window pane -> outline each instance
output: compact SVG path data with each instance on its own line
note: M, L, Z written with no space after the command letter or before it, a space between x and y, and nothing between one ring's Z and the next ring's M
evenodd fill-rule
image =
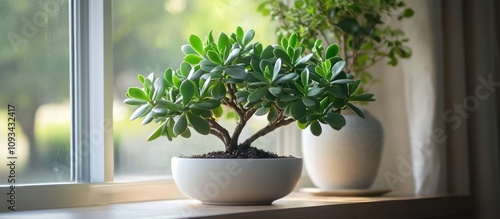
M69 33L68 2L60 0L56 1L34 0L17 0L15 1L0 1L0 41L2 45L0 49L0 122L0 144L2 148L0 152L0 184L7 184L10 170L8 163L15 160L15 184L68 182L70 178L70 136L69 71ZM7 145L13 146L15 154L8 155ZM9 104L15 107L15 111L9 111ZM7 123L12 122L15 117L15 127ZM18 159L8 159L8 156L14 156Z
M274 28L271 22L256 11L259 1L201 0L150 0L145 5L143 1L133 0L113 1L113 36L115 84L114 127L115 138L115 179L120 180L137 180L136 179L166 176L170 174L170 159L174 156L200 154L216 150L223 150L223 143L214 136L203 136L194 134L190 139L177 138L170 142L164 137L151 142L146 142L147 137L156 127L154 123L141 127L141 121L129 121L133 108L126 106L122 103L127 87L132 86L139 86L137 79L137 74L146 75L154 71L158 76L162 75L167 66L179 66L184 56L180 50L181 45L186 44L190 33L205 36L212 28L216 37L221 31L228 32L233 32L237 26L242 26L245 30L253 29L257 32L255 40L267 44L275 41ZM259 140L254 144L260 148L275 151L275 133ZM267 124L265 117L258 117L249 124L242 137L248 136L259 128ZM228 125L235 122L232 120L223 122Z

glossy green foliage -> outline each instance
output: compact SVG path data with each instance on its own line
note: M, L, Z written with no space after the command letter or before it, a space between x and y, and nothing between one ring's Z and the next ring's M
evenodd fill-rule
M388 64L394 66L398 64L399 58L409 58L413 51L405 44L410 40L404 37L404 33L401 29L389 27L389 22L409 18L414 15L414 10L406 7L404 1L393 0L296 0L291 4L285 3L281 0L266 0L257 8L262 14L278 21L277 33L286 39L286 36L299 35L307 49L313 52L320 52L324 50L318 43L338 42L340 46L334 45L326 47L326 58L329 59L338 55L342 57L345 61L344 71L355 75L355 78L361 80L358 91L359 95L378 80L366 69L379 61L386 60ZM323 42L318 42L315 38L320 38Z
M153 140L164 135L170 140L178 136L189 137L192 129L201 134L220 134L221 130L217 122L227 108L239 112L238 116L245 115L266 116L270 126L273 130L280 124L291 121L298 121L300 127L304 128L311 125L311 131L316 135L322 134L319 123L328 124L337 130L346 124L340 112L343 108L351 108L362 116L362 112L349 102L356 101L373 101L373 94L357 94L360 82L351 75L344 72L345 62L340 58L338 45L329 45L324 52L321 42L315 44L313 53L308 53L298 34L292 34L288 37L282 38L279 45L264 45L251 41L255 35L253 30L245 31L239 26L233 34L222 33L215 39L211 32L204 38L193 35L189 37L189 43L180 48L186 56L178 69L168 68L160 78L153 74L146 77L139 75L139 81L143 86L129 88L125 104L139 106L130 119L143 118L143 124L155 122L160 125L147 140Z

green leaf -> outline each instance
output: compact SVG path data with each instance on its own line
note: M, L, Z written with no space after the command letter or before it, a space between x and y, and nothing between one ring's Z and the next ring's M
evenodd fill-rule
M208 50L207 53L207 55L210 61L211 61L218 64L223 64L223 63L219 55L219 54L214 51L210 50Z
M337 25L345 32L348 34L353 34L357 32L359 28L359 24L358 23L355 19L351 18L345 18L341 20L340 20Z
M165 93L165 89L166 83L165 79L161 78L157 78L154 83L154 86L155 90L152 99L155 100L161 99Z
M305 88L309 87L309 83L310 79L309 78L309 74L310 74L308 69L306 67L306 70L305 68L303 72L302 70L301 77L301 82L303 87Z
M270 69L269 66L265 66L264 73L264 77L267 79L263 81L272 81L272 76L273 78L271 71L270 73Z
M337 130L341 129L346 123L345 119L341 114L335 113L330 113L326 115L323 118L331 127Z
M292 65L291 60L291 59L288 54L288 53L283 50L284 49L279 49L279 48L274 50L274 53L276 57L281 59L284 63L291 66Z
M365 118L364 113L357 107L350 103L347 103L348 107L356 113L359 117L364 118Z
M166 115L168 110L167 109L166 107L159 105L155 106L152 110L152 114L156 116L164 116Z
M238 58L240 51L240 49L238 48L233 50L232 50L228 56L224 63L224 65L227 65L231 63Z
M362 13L362 9L356 5L354 5L353 4L352 9L355 13L360 14Z
M292 117L296 120L299 120L305 117L306 113L306 107L302 101L300 100L298 101L296 101L290 105L290 113Z
M143 105L136 109L132 114L130 118L130 120L134 120L141 117L145 116L147 114L152 110L153 106L149 104L145 104L147 105Z
M219 83L215 84L211 91L211 94L213 98L219 100L223 99L226 95L226 88L222 82L217 82Z
M194 108L194 107L190 109L190 112L194 114L203 118L210 118L212 117L212 113L211 110L207 110L198 108Z
M282 93L282 88L280 87L269 87L269 92L273 95L277 97Z
M413 10L410 8L409 8L405 10L404 13L404 17L407 17L408 18L413 16L414 14L414 10Z
M261 55L261 57L264 61L264 59L268 59L273 57L273 54L274 48L270 45L266 47L263 51Z
M189 42L191 46L199 55L203 55L203 43L201 39L201 38L196 35L190 35L189 40Z
M188 55L184 57L184 61L192 65L200 64L199 63L200 61L204 59L200 56L196 54L188 54Z
M147 139L147 141L152 141L156 139L162 135L162 132L164 124L162 123Z
M192 68L190 64L186 62L182 62L179 69L180 72L183 77L188 77L188 76L190 73Z
M194 108L207 110L211 110L216 108L220 106L221 102L213 99L207 99L200 102L198 102L192 103L191 107Z
M262 108L257 109L255 113L255 115L260 116L262 116L266 114L270 111L270 107L260 107Z
M248 97L250 93L250 92L243 90L241 91L239 91L234 94L238 97Z
M196 85L193 81L189 80L186 80L182 82L180 86L180 94L181 94L183 99L182 100L183 104L186 105L191 101L193 96L194 96L196 89Z
M297 77L297 74L295 73L289 73L285 75L281 77L280 77L274 82L272 83L276 84L279 84L289 82L296 77Z
M236 34L237 38L241 43L243 41L244 33L244 31L239 25L236 30Z
M225 71L229 76L236 79L245 80L247 77L248 76L246 72L244 67L242 66L230 66L226 68Z
M218 40L217 47L220 52L222 52L226 49L224 48L230 48L230 42L228 37L225 33L221 32L218 38Z
M310 114L306 116L306 120L309 121L315 121L321 118L321 115L317 114Z
M170 87L174 85L172 75L173 77L174 72L173 72L172 68L167 68L164 73L164 77L166 81L169 85Z
M288 47L288 39L286 37L282 37L284 38L281 38L280 44L282 48L286 50Z
M267 118L268 122L272 123L272 122L276 121L276 120L278 117L278 112L275 108L274 106L271 106L269 111L267 115Z
M305 106L310 107L314 107L316 104L314 100L310 98L306 97L302 97L302 102L303 102Z
M186 55L193 54L197 54L197 52L188 44L183 45L181 47L181 51Z
M363 93L365 94L356 95L358 96L353 96L348 99L351 101L374 101L373 97L374 95L375 94L367 93Z
M338 74L342 72L346 64L346 62L344 61L340 61L336 63L335 63L331 70L332 76L330 79L331 80L337 76Z
M214 116L214 117L219 118L223 115L223 109L221 105L220 106L212 110L212 112Z
M268 88L266 87L262 87L257 89L251 93L250 94L248 97L248 102L255 102L261 100L262 97L268 92Z
M275 80L277 77L281 69L281 59L277 59L274 66L273 72L272 81L276 81Z
M145 80L144 76L139 74L138 77L139 82L142 84L144 84L144 80Z
M152 80L155 78L147 77L149 78L145 78L144 85L144 90L147 95L148 99L151 100L153 95L154 89ZM149 79L150 78L152 79Z
M349 84L355 82L351 79L339 79L332 81L331 84Z
M130 97L136 99L147 101L151 101L150 100L148 96L142 89L135 87L130 87L127 92Z
M125 104L132 105L142 105L147 103L147 102L143 100L133 99L127 98L129 99L125 99L124 102Z
M173 103L174 102L163 100L157 100L156 102L157 106L165 106L167 109L179 112L183 111L185 109L181 105Z
M175 135L179 135L185 132L188 127L188 123L187 120L186 115L184 112L175 123L174 128L173 126L173 131Z
M329 46L326 51L326 59L329 59L338 55L340 49L338 45L337 44L333 44Z
M189 122L194 129L199 133L203 135L208 135L210 132L210 126L208 122L199 116L196 115L188 111L186 111L186 115Z
M296 124L299 129L304 130L309 126L309 123L302 123L298 121L297 120Z
M308 54L299 59L295 64L295 66L297 66L301 64L303 64L310 60L310 58L314 55L311 53Z
M359 86L361 82L361 80L356 80L356 82L355 80L351 86L350 84L350 92L351 94L354 93Z
M320 94L325 90L322 88L314 87L316 88L313 88L309 90L308 89L307 96L310 97L314 97Z
M335 85L333 86L327 91L331 94L336 98L345 99L347 99L347 96L344 91L340 85Z
M298 37L297 33L293 33L290 37L289 40L288 45L293 48L296 48L298 43Z
M189 128L187 128L186 131L181 134L182 137L186 138L190 138L191 136L191 130L190 132Z
M143 120L141 124L141 125L145 125L150 123L154 118L154 113L151 112L147 114Z
M298 96L285 95L281 97L281 101L287 102L294 101L302 98L299 96Z
M244 36L243 41L242 40L243 45L246 45L254 38L255 34L254 30L250 30L246 32Z
M322 132L322 128L319 122L317 121L313 121L310 126L310 130L313 135L316 136L320 136Z

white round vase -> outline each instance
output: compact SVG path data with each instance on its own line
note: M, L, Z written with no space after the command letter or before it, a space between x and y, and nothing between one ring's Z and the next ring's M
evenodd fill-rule
M191 198L199 200L204 204L217 205L269 205L274 201L287 195L296 188L301 175L302 167L302 158L274 158L252 159L224 159L182 158L173 157L171 161L173 178L177 186L183 194Z
M365 119L359 117L352 112L345 113L346 124L341 130L337 131L327 125L322 125L322 134L318 137L311 134L309 129L302 132L302 149L305 168L313 184L320 189L330 190L343 189L368 189L372 184L377 174L382 154L383 138L383 130L380 122L367 111L363 110Z

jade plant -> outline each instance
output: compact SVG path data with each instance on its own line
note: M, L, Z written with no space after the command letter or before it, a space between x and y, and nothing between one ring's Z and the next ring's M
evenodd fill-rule
M353 80L354 76L345 72L346 62L339 56L339 46L335 44L323 46L321 39L316 40L310 53L306 53L305 46L296 33L282 39L279 45L263 45L258 42L252 42L255 33L252 29L246 32L240 26L231 34L221 33L214 39L212 31L203 39L196 35L190 35L188 44L182 46L181 50L186 56L178 69L168 68L160 78L152 73L147 76L139 75L138 79L142 87L131 87L127 90L125 104L138 106L131 116L131 120L143 117L142 125L154 122L158 124L158 128L149 136L148 141L164 136L170 140L179 136L190 138L192 130L204 135L212 134L219 138L225 146L226 153L250 148L255 140L281 127L296 122L298 126L304 130L308 126L314 135L320 135L322 131L320 123L328 124L335 129L341 129L345 124L345 119L340 113L342 109L350 108L363 118L363 113L350 102L357 101L373 101L373 94L366 93L360 94L356 92L361 80ZM247 139L240 141L239 137L248 120L254 116L266 116L268 123ZM217 122L226 112L233 112L236 116L236 126L231 133Z
M306 48L313 49L315 44L315 38L320 38L326 43L339 43L341 51L340 55L346 62L345 72L353 74L362 81L359 90L360 94L379 81L367 69L385 58L388 65L397 66L399 58L410 58L412 51L406 44L409 40L401 29L389 26L388 21L395 19L401 20L412 17L414 13L413 9L407 7L403 1L395 0L296 0L290 3L280 0L264 0L258 9L264 16L268 16L277 22L276 33L285 37L297 33L304 41Z

